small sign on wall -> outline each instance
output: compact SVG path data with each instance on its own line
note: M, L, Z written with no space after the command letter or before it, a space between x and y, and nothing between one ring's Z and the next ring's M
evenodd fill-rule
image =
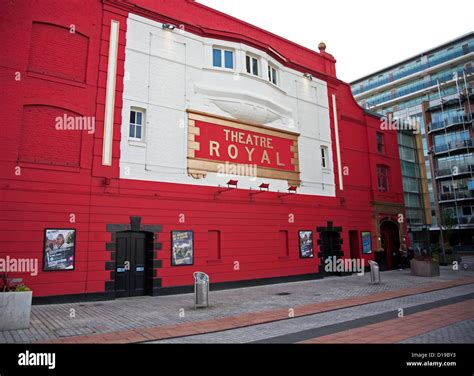
M361 233L362 243L362 254L371 254L372 252L372 241L371 232L363 232Z
M474 180L469 180L468 183L468 190L473 191L474 191Z
M313 232L311 231L299 231L300 256L302 258L314 258L313 236Z
M194 235L193 231L172 231L172 266L190 266L194 264Z
M44 242L43 271L70 271L75 269L75 253L76 231L75 229L46 229L45 232Z

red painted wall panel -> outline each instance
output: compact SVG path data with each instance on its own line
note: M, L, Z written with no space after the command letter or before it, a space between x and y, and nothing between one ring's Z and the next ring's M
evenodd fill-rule
M37 296L45 296L103 292L107 281L111 281L111 272L106 270L106 261L112 261L106 247L112 240L106 224L128 224L131 216L142 216L142 224L162 224L163 230L155 241L162 243L162 250L156 251L156 259L162 260L162 267L156 271L164 287L192 285L192 272L201 270L210 274L213 283L317 273L319 259L299 259L298 231L326 226L328 220L343 228L343 251L349 257L349 230L373 231L372 201L403 203L401 173L395 132L386 132L387 155L377 154L375 134L379 129L379 120L363 113L354 101L348 85L337 80L332 56L310 51L254 27L189 2L139 0L137 4L149 9L137 11L145 16L184 23L192 32L234 40L242 40L264 49L270 46L288 59L287 66L308 71L328 81L330 99L333 92L337 98L342 164L350 169L344 176L345 191L339 190L336 198L313 197L298 195L278 199L276 192L254 197L251 203L248 191L237 190L215 199L216 188L123 180L119 180L120 136L127 8L125 4L112 1L64 1L48 0L40 8L32 0L6 5L0 15L0 43L6 51L16 52L0 55L0 78L3 122L0 143L0 256L35 257L42 263L42 246L45 227L77 228L76 271L45 273L40 271L38 276L21 275ZM114 126L113 167L102 166L102 143L110 19L118 20L121 26ZM81 37L75 45L81 63L74 67L66 58L65 65L56 67L56 77L52 77L54 61L46 57L42 60L36 45L40 43L43 34L33 32L35 22L65 29L73 24ZM72 132L50 136L52 117L41 117L40 113L24 118L24 106L61 109L62 113L96 117L96 134ZM195 266L171 268L171 230L192 230L196 233ZM391 168L393 190L387 195L377 192L376 164L385 164ZM221 260L216 264L210 256L209 230L220 231ZM280 231L288 231L289 258L282 258ZM64 51L70 51L59 40L54 43L55 33L50 41ZM333 146L335 142L332 102L330 107ZM58 160L70 162L70 167L56 165ZM54 149L56 143L71 147ZM50 71L47 75L39 73L40 68ZM185 214L185 223L180 222L180 214ZM37 67L34 74L28 71L31 66ZM32 133L23 130L32 128L38 124ZM20 44L27 47L19 49L14 47ZM71 223L71 214L75 215L75 222ZM15 79L18 71L21 79Z

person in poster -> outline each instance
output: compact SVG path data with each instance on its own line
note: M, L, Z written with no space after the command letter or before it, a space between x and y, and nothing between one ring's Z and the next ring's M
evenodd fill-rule
M193 231L172 231L172 266L189 266L194 264L194 252Z
M312 258L314 257L313 244L313 235L312 231L300 231L299 233L300 249L300 254L301 258Z
M48 271L74 270L75 248L75 230L47 229L45 235L44 264L43 270Z

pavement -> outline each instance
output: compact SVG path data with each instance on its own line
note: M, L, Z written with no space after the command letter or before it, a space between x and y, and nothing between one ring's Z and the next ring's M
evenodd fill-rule
M0 343L249 343L369 343L449 343L474 343L474 273L470 271L454 271L447 267L441 267L441 277L425 278L410 276L410 270L383 272L381 285L371 285L369 273L363 276L335 277L319 280L210 292L211 307L204 309L194 309L194 294L159 297L141 297L99 302L33 306L30 329L0 332Z

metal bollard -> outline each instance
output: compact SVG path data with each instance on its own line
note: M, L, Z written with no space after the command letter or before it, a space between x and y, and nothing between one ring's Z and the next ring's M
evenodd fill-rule
M202 272L194 272L195 286L195 308L207 308L209 305L209 276Z
M371 270L371 282L374 284L380 284L381 282L380 272L380 268L377 262L371 261L369 261L369 263Z

